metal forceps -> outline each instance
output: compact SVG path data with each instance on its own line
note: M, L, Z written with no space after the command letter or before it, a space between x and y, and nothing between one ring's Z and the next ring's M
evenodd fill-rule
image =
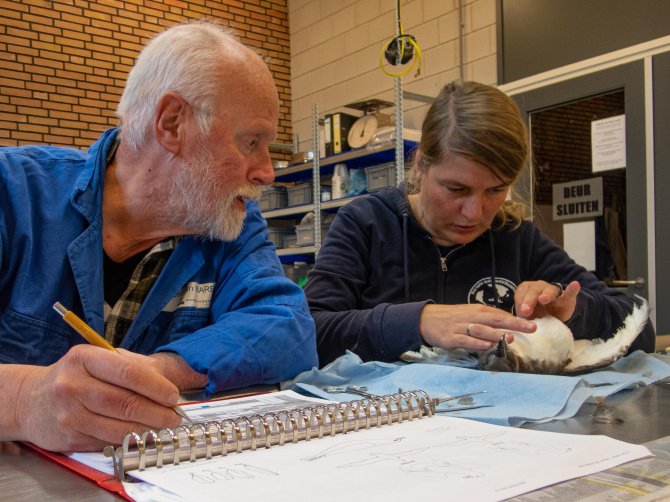
M432 403L435 413L442 413L460 411L478 408L490 407L493 405L480 404L476 404L472 398L472 396L484 393L487 391L478 391L459 395L440 398L433 398ZM440 403L446 402L458 399L456 406L440 409L436 409Z
M459 395L455 396L451 396L442 398L433 398L432 401L435 407L441 403L450 401L455 400L459 400L471 397L472 396L488 392L486 391L476 391L478 392L473 392Z
M378 397L373 394L367 392L367 387L355 385L351 385L346 387L330 386L324 387L321 389L328 393L349 393L356 394L361 396L370 398L373 397Z
M484 404L475 404L472 396L488 392L486 391L478 391L469 393L441 398L432 398L431 403L434 413L440 413L455 412L479 408L490 407L494 405ZM458 404L462 405L443 409L436 409L440 403L451 401L453 400L459 400ZM402 389L398 388L398 393L402 394ZM465 400L469 402L464 403Z

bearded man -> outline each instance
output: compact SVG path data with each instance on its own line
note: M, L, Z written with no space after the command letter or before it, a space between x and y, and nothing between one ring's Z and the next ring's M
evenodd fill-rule
M261 188L275 179L268 148L276 133L279 105L276 87L265 63L220 25L206 21L172 27L152 39L141 53L129 76L117 110L120 128L106 131L88 151L39 146L0 149L0 350L0 396L4 405L0 414L0 440L26 440L53 451L92 450L120 441L128 431L178 426L181 420L174 412L180 390L203 387L209 393L252 385L277 383L317 365L314 328L302 291L284 276L256 202ZM115 353L88 344L51 307L61 301L119 350Z

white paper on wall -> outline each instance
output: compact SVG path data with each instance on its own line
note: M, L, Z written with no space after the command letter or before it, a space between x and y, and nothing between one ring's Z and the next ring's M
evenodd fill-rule
M626 145L625 114L604 119L592 121L591 128L592 171L596 172L622 168L626 168Z
M572 259L590 271L595 271L596 265L595 232L595 220L582 222L572 223L567 223L563 225L563 244L564 249Z

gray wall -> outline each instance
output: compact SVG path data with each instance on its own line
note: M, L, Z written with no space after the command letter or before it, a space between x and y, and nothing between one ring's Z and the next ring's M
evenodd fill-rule
M657 334L670 334L670 300L670 233L668 229L668 220L670 213L670 144L668 132L668 124L670 124L670 95L668 88L670 81L670 52L653 57L654 103L654 132L655 186L656 244L657 312Z
M666 0L497 0L498 84L507 83L572 63L665 36L670 35L670 1Z

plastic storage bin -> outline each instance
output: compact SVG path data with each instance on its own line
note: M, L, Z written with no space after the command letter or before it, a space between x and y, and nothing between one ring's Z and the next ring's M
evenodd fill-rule
M298 184L292 187L288 187L287 191L288 193L288 207L296 206L304 204L312 203L313 199L313 186L311 180L310 182Z
M295 231L297 239L296 246L309 246L314 245L314 223L308 223L296 225ZM321 237L323 241L330 225L325 223L321 225Z
M396 185L396 164L392 162L369 167L365 169L367 181L367 191L371 192Z
M266 187L262 190L259 204L261 211L265 211L287 207L288 203L288 196L286 187L280 186L269 186L271 187Z
M268 227L268 237L270 241L272 241L277 249L282 249L285 247L284 242L284 236L295 234L291 228L279 227Z
M289 233L287 233L282 236L282 247L285 249L295 247L297 246L297 236L294 229Z

